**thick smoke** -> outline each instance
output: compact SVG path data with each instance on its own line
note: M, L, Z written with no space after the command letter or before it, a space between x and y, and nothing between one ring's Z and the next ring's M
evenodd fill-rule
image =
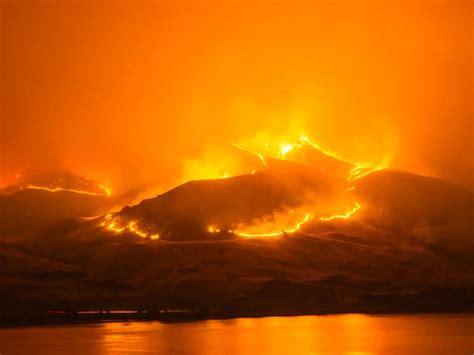
M389 156L392 167L445 178L472 187L473 158L472 111L472 4L467 1L420 1L389 3L350 2L334 5L324 2L212 2L187 2L140 3L2 2L2 8L0 166L0 184L7 185L15 175L28 167L32 170L65 169L112 186L117 191L153 181L164 188L188 179L190 171L201 169L200 157L213 149L260 134L278 137L304 133L324 146L351 161L374 162ZM218 175L227 165L219 163Z

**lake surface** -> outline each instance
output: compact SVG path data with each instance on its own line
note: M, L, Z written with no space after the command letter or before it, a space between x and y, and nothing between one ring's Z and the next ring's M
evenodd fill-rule
M430 354L464 354L471 355L474 351L474 314L386 315L377 316L357 314L341 315L253 318L244 318L228 320L214 320L178 323L144 322L116 322L82 325L24 327L18 328L0 329L0 355L29 354L66 355L87 354L199 354L205 355L250 354L342 354L346 355L397 354Z

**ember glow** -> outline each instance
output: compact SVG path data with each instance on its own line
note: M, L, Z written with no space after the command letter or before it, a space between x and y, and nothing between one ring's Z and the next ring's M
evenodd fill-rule
M288 225L282 224L282 220L287 220L287 217L294 214L294 210L290 210L287 214L280 214L279 218L275 218L276 220L269 221L265 220L252 225L243 226L239 226L234 229L227 230L227 232L240 237L249 238L254 238L281 237L288 234L292 234L299 231L310 221L314 220L314 216L309 213L305 213L303 217L293 225ZM328 216L323 216L317 218L323 222L341 219L350 219L356 212L360 210L361 206L357 201L353 208L343 214L336 214ZM217 233L221 233L222 229L214 225L208 226L208 232L212 234ZM285 215L286 219L282 219L282 215Z
M240 145L235 143L231 143L234 147L247 153L255 155L260 160L264 167L265 166L267 165L264 155L253 151L251 151L245 148Z
M124 232L128 232L140 238L148 238L154 240L160 239L159 233L149 233L144 230L141 230L138 226L138 221L130 221L125 224L121 224L118 218L115 217L111 214L107 214L104 218L103 222L101 224L105 229L119 234Z
M325 217L320 217L319 219L322 221L330 221L340 219L347 219L353 216L361 207L359 203L357 202L356 202L354 207L349 211L343 214L338 214Z
M282 237L282 236L295 233L299 231L310 221L314 220L314 216L309 213L305 213L301 219L291 225L288 224L288 217L295 214L293 209L288 212L283 214L279 214L279 218L273 218L269 221L264 218L264 220L251 225L244 225L238 224L237 228L228 230L226 231L239 237L250 238ZM318 217L319 220L323 222L351 218L356 212L360 210L361 205L356 201L354 207L350 210L343 214L335 214L330 216ZM212 234L222 232L221 228L215 225L208 226L208 232Z
M211 233L219 233L221 231L220 228L219 228L214 225L212 225L208 227L208 232Z
M237 226L236 229L231 229L227 230L227 233L233 234L239 237L250 238L254 238L281 237L286 234L290 234L294 233L298 231L308 222L314 218L310 213L306 213L303 218L296 222L295 224L286 226L280 225L277 223L264 221L260 226L250 225L252 226ZM214 225L208 227L208 233L221 233L221 229ZM258 228L265 229L265 232L261 232L257 231Z
M305 147L311 147L316 151L336 160L347 164L354 167L349 172L347 178L347 182L353 182L361 177L371 173L372 172L389 167L389 161L387 157L384 157L383 162L375 164L371 163L363 163L353 162L347 159L343 158L339 155L324 148L306 135L302 134L291 143L278 141L277 137L270 140L274 143L266 142L260 142L252 144L253 149L247 147L243 144L232 143L233 146L243 151L256 156L261 160L264 166L267 165L265 157L271 157L275 159L287 160L291 161L293 157L289 156L291 152L296 152Z
M292 144L282 143L280 144L279 155L282 158L280 159L285 159L285 155L289 152L294 149L295 145Z
M110 188L100 185L102 192L94 192L82 190L72 189L60 187L49 187L43 186L28 185L22 189L30 189L43 190L51 192L58 192L63 191L94 196L103 196L110 197L112 193Z
M318 144L314 142L304 135L299 138L301 142L309 145L328 156L349 164L354 165L354 168L350 170L347 180L349 182L353 182L361 177L369 174L372 172L387 168L389 167L387 161L384 161L383 163L375 165L358 163L354 163L347 160L332 152L330 152L324 149Z
M234 234L240 237L251 238L279 237L280 237L286 234L292 234L298 231L308 222L314 217L310 213L306 213L302 219L292 226L286 227L282 227L281 229L263 233L259 232L246 232L247 228L240 228L230 231ZM253 226L250 230L256 229ZM271 227L275 229L275 226Z

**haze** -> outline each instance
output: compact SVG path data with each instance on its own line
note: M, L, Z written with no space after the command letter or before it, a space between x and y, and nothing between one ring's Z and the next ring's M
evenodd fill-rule
M23 2L2 2L1 90L0 183L5 186L22 170L68 169L78 174L105 182L118 191L153 180L159 186L173 185L185 179L187 164L217 151L231 142L241 142L261 135L289 138L304 133L324 147L351 161L374 163L387 158L391 167L443 178L472 188L473 184L472 27L472 3L468 1L409 1L377 4L350 1L336 5L326 2L206 2L202 1L121 3Z

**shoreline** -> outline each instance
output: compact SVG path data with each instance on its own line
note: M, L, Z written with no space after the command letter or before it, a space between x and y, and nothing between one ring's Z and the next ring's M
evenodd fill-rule
M128 313L129 317L120 317L115 314L111 315L104 315L90 314L86 316L83 314L72 316L68 314L64 317L52 317L21 319L13 320L9 322L4 322L0 319L0 329L6 329L26 327L59 326L84 325L88 324L93 325L105 323L126 322L143 322L180 323L205 321L216 320L229 320L243 318L250 318L293 317L330 316L356 314L370 316L390 316L403 315L407 316L424 315L443 315L448 314L459 315L474 316L474 307L464 309L450 309L438 310L432 309L413 311L404 310L388 311L390 310L365 312L356 310L344 312L294 313L290 313L284 314L280 313L268 314L266 313L250 315L246 314L229 314L225 315L209 314L207 316L202 313L196 312L178 315L174 314L163 314L159 315L153 312L147 313L140 312L134 313Z

